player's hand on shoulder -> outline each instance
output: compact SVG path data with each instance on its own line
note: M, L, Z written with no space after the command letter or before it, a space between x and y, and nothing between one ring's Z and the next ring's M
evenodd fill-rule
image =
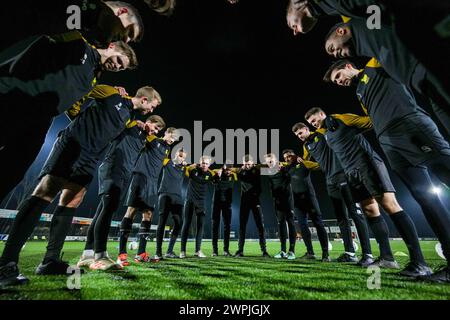
M144 130L145 128L145 123L139 120L136 120L136 125L137 125L139 129Z
M113 87L118 90L119 93L122 97L127 96L128 96L128 94L125 88L121 87Z

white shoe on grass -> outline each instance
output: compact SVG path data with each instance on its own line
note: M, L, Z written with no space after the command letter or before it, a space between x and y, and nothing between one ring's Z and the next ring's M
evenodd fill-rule
M91 264L93 264L95 260L94 257L95 256L84 256L82 255L77 263L77 267L80 268L89 268Z
M295 253L291 251L289 251L286 258L288 259L286 260L295 260L296 258Z
M198 251L193 255L199 258L205 258L207 257L202 251Z
M108 257L103 257L101 258L96 260L91 264L89 268L92 270L99 270L103 271L112 270L122 270L123 268L122 266L112 259Z
M273 257L276 259L282 259L287 258L287 254L283 251L281 251Z

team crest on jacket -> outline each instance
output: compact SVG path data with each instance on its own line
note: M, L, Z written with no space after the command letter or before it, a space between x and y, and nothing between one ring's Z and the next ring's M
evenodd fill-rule
M365 83L363 84L368 84L368 83L370 79L370 78L367 74L363 74L365 75L361 78L361 82Z
M433 151L431 147L424 145L422 146L421 147L422 152L427 153L429 153Z
M86 62L88 57L87 54L84 54L83 58L81 60L81 64L83 64L83 66Z

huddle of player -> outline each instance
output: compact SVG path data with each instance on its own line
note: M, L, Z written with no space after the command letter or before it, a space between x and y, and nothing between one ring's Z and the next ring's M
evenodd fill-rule
M34 230L43 212L58 195L58 206L54 209L46 253L36 272L40 274L65 274L68 265L60 259L60 253L77 208L81 204L99 163L99 204L88 234L88 239L78 265L95 270L121 269L128 264L126 245L136 211L142 212L137 262L151 260L145 249L154 210L158 204L159 214L155 260L162 259L162 242L168 215L172 214L174 227L165 257L176 257L173 248L181 231L181 258L185 257L190 225L195 213L197 222L195 256L204 257L201 247L207 185L214 184L213 216L213 255L218 255L218 231L222 214L225 226L224 253L228 257L233 184L239 180L241 188L238 258L244 256L246 224L251 210L258 230L262 256L267 256L263 217L260 204L262 167L268 171L272 196L278 222L281 250L274 258L295 259L296 236L291 199L298 214L303 238L307 249L306 258L315 259L308 223L309 216L317 230L322 250L322 261L329 262L328 239L308 171L321 169L326 176L327 186L345 245L345 252L338 258L338 262L356 262L362 266L376 265L387 268L399 268L390 248L388 229L379 207L388 213L409 250L410 260L400 275L438 282L450 282L448 264L432 273L422 254L414 224L398 203L384 162L361 133L373 129L390 165L410 190L442 245L447 261L450 257L450 213L437 195L429 192L432 185L429 171L450 186L450 147L430 117L419 105L418 100L432 103L434 111L445 128L450 131L448 74L436 68L401 31L408 22L400 18L396 1L356 0L290 0L287 12L287 24L296 34L309 32L324 15L345 16L344 22L333 27L326 37L325 50L331 56L347 59L335 62L325 74L324 80L342 86L354 86L365 115L328 114L321 108L313 108L305 114L305 121L294 124L292 131L303 143L303 157L297 156L293 150L282 151L283 163L273 154L265 155L264 164L255 164L251 156L244 156L242 167L210 170L211 158L204 155L197 164L186 165L186 152L178 149L172 158L171 146L179 139L179 131L171 126L158 138L167 125L161 117L149 114L162 104L162 97L152 86L143 86L131 97L124 88L98 84L102 74L133 69L138 66L138 58L128 42L138 41L143 37L144 25L137 9L125 2L89 0L92 5L85 5L83 29L53 36L35 36L18 43L1 54L0 66L0 100L7 119L22 119L5 122L0 128L2 182L0 192L2 198L17 184L43 144L50 120L63 111L73 121L59 135L39 177L39 184L30 196L21 203L0 260L0 287L24 283L29 280L19 273L18 262L21 249ZM128 210L121 224L120 250L117 262L109 257L106 248L111 219L125 195ZM368 29L366 22L366 8L374 4L380 7L384 18L380 29ZM359 262L355 255L347 209L357 228L363 254ZM144 1L159 14L171 14L175 1ZM373 259L368 232L370 227L380 248L380 258ZM362 56L370 59L364 69L358 69L350 59L354 56ZM182 197L181 188L184 177L189 179L186 198ZM357 210L356 202L361 208L366 218ZM158 178L162 171L162 181L158 187Z
M423 256L414 224L397 201L394 188L383 160L373 149L363 135L365 131L373 129L390 166L407 187L421 208L430 226L441 243L445 257L450 261L450 211L433 190L430 173L437 177L443 185L450 186L450 146L422 105L431 103L433 111L445 130L444 135L450 134L450 89L448 81L448 59L442 59L441 71L423 53L429 40L433 39L435 45L446 42L437 36L437 25L427 24L430 20L448 14L450 10L449 4L433 2L425 4L417 1L407 2L401 0L387 1L359 0L342 1L336 0L310 1L290 0L287 12L287 23L295 34L308 33L323 16L342 16L343 21L332 27L326 36L324 48L326 52L337 59L325 73L323 80L340 86L353 88L362 107L361 116L350 114L329 114L320 107L313 107L304 114L304 121L293 124L292 131L303 144L303 163L315 169L320 168L326 176L328 193L332 200L338 221L347 223L338 215L340 203L334 199L342 199L355 223L364 255L358 264L394 268L399 268L390 249L387 226L380 212L380 207L388 214L408 248L410 261L399 274L417 279L445 283L450 283L450 274L448 264L432 272ZM382 21L379 28L369 28L367 8L374 4L381 12ZM368 239L368 227L372 230L380 249L380 258L373 260ZM342 234L346 248L344 260L351 261L355 259L348 232L344 232L340 223ZM363 70L355 66L352 57L365 57L368 61ZM423 9L423 18L417 21L405 15ZM358 203L367 219L357 218L354 203ZM410 33L415 29L415 24L423 26L421 35ZM448 54L448 41L443 50ZM437 14L427 16L431 10ZM432 54L438 50L427 50Z

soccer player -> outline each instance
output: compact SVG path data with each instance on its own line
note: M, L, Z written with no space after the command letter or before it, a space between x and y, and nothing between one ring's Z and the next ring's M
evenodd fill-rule
M187 153L182 149L178 149L174 159L165 159L162 178L158 192L159 196L158 202L159 214L157 233L156 254L153 258L155 260L163 259L162 250L162 246L165 227L170 213L174 223L167 251L163 258L175 258L179 257L174 253L173 249L182 227L182 221L183 201L182 188L187 166L186 161Z
M282 152L284 160L287 164L287 168L291 178L291 186L293 199L294 211L298 216L302 237L306 247L307 251L304 256L299 257L305 259L316 259L312 243L311 234L308 224L308 217L310 218L316 230L322 250L322 261L327 262L331 261L329 257L328 242L329 244L328 234L325 228L320 209L316 196L314 188L311 181L310 172L303 163L298 163L298 157L293 150L288 149Z
M404 46L395 34L394 30L388 26L384 26L380 29L368 30L365 20L357 19L353 19L345 23L339 23L332 27L326 37L325 49L328 54L337 58L346 58L356 56L373 57L381 64L388 75L396 81L400 83L431 100L431 103L438 118L442 123L446 130L450 133L450 87L444 88L442 83L429 73L426 69Z
M422 209L430 225L442 244L445 256L450 257L450 213L437 194L430 192L433 186L429 173L430 171L445 184L450 185L450 147L448 143L439 132L437 126L430 118L418 105L404 85L389 77L377 61L373 59L367 64L363 70L358 69L352 62L345 60L338 61L331 66L324 77L324 81L329 81L341 86L356 86L356 94L363 107L364 111L370 116L376 136L394 171L398 174ZM433 274L429 279L448 283L448 266Z
M4 106L4 117L8 119L23 119L15 123L7 120L0 128L0 162L2 181L0 188L0 199L17 185L41 148L51 120L57 114L69 108L92 90L100 73L107 71L116 72L128 69L134 69L137 65L137 59L133 49L123 42L117 42L110 45L108 49L96 49L80 38L75 40L63 42L57 42L47 37L42 37L31 46L27 51L11 60L6 64L0 65L0 105ZM27 148L21 147L20 141L27 140ZM22 117L25 111L28 117Z
M239 229L239 245L238 250L235 254L235 257L244 257L244 248L246 233L246 228L251 210L258 231L259 239L259 243L263 257L270 257L266 249L266 244L263 213L262 212L260 203L261 185L261 165L255 164L252 155L245 155L243 158L243 164L241 168L233 168L232 170L238 174L238 179L241 184L241 197L240 206Z
M148 136L146 146L139 157L134 168L126 200L127 211L122 221L125 230L120 235L119 259L122 265L127 262L127 251L126 246L133 220L137 212L142 212L142 219L139 231L139 244L138 251L133 260L138 263L150 261L150 256L146 251L147 238L150 234L151 222L158 197L158 181L166 158L170 155L171 147L180 137L179 132L176 128L168 127L162 139L155 136Z
M446 34L446 20L450 12L450 5L449 1L433 0L424 1L420 0L297 0L290 0L287 11L287 24L293 30L294 35L306 33L312 29L322 16L341 16L345 23L351 18L357 18L367 25L365 32L382 34L386 30L385 27L394 29L396 36L400 38L394 43L378 38L386 50L396 50L402 43L406 45L409 51L425 65L449 93L450 80L448 76L450 48ZM365 40L373 39L373 35L368 35ZM368 29L371 23L376 27ZM399 63L405 60L399 59ZM379 26L375 25L380 22Z
M385 220L380 214L379 205L392 217L399 230L406 230L405 234L410 235L405 238L410 254L412 262L407 265L406 269L400 272L401 275L410 276L428 275L432 272L424 260L419 244L417 232L412 222L397 202L395 195L395 189L392 184L386 167L382 159L372 148L368 141L363 137L361 133L371 127L370 118L348 114L336 114L327 116L321 108L313 108L304 115L308 122L316 128L322 128L326 130L325 135L328 145L337 155L343 167L352 191L353 199L359 203L367 217L371 228L376 238L380 248L380 258L375 263L376 265L389 268L399 268L394 258L390 247L388 230Z
M288 169L279 162L277 157L273 152L264 156L265 162L268 168L268 175L271 191L271 195L274 201L274 207L278 223L278 234L281 244L281 251L273 257L277 259L285 259L292 260L296 259L295 252L296 237L297 235L295 227L293 211L291 208L291 186L290 188L291 178ZM289 239L289 251L286 250L286 242L287 236Z
M108 144L124 130L128 121L138 113L144 115L152 112L157 105L157 99L151 100L150 87L144 87L139 89L135 97L122 97L115 88L103 85L95 87L88 97L95 99L96 105L88 108L83 112L64 130L60 134L40 174L40 182L30 197L23 201L19 207L19 211L13 224L0 261L0 285L16 284L24 281L20 274L17 265L21 249L33 231L39 220L42 213L61 191L58 207L54 211L48 245L56 250L47 250L48 259L44 259L43 266L53 258L53 251L60 251L65 239L66 229L62 228L63 232L62 237L59 231L58 224L65 224L73 218L75 210L81 203L89 185L92 180L99 157Z
M118 209L122 198L127 190L134 166L149 134L155 133L155 127L160 132L163 128L163 121L158 115L151 115L143 125L138 121L134 121L129 124L122 134L110 143L104 159L98 170L99 182L99 191L100 201L96 213L88 230L86 245L81 257L77 265L79 268L84 267L88 267L95 261L95 253L101 253L106 252L106 245L111 222L113 215ZM161 98L155 90L153 94L161 105L162 102Z
M353 200L349 186L340 162L336 155L327 144L325 138L323 129L319 129L312 133L306 124L299 122L294 125L292 129L293 133L303 142L303 162L308 169L321 169L325 175L327 187L327 191L332 203L344 243L345 252L341 256L337 258L337 262L358 262L357 257L355 255L355 250L353 245L351 227L347 213L347 209L356 226L362 249L363 255L358 264L361 265L366 265L370 264L374 261L372 256L367 224L363 215L359 213ZM313 158L315 162L311 161Z
M231 256L229 249L229 244L231 228L232 206L234 186L235 183L238 179L237 174L231 171L225 163L222 168L218 170L213 170L217 175L217 181L215 187L213 200L212 223L212 236L213 256L218 256L218 242L221 214L223 218L224 232L223 239L224 237L224 256Z
M11 2L6 5L5 10L8 14L4 15L3 26L13 25L21 20L21 28L12 28L3 34L4 44L7 48L18 40L39 34L54 35L75 31L79 31L86 40L97 48L105 49L113 42L122 41L127 42L131 41L138 42L144 37L144 25L138 10L129 3L120 1L81 0L37 1L31 0L23 0L19 2ZM82 10L77 11L77 7Z
M186 175L189 179L187 190L186 199L184 205L184 213L181 240L181 247L180 258L186 258L186 247L189 231L193 216L195 213L197 222L196 225L196 231L195 256L201 258L206 258L206 256L201 250L201 246L203 234L204 219L206 214L205 205L207 185L214 182L215 173L209 169L212 161L211 157L207 156L202 156L199 161L199 163L188 167L186 171Z

